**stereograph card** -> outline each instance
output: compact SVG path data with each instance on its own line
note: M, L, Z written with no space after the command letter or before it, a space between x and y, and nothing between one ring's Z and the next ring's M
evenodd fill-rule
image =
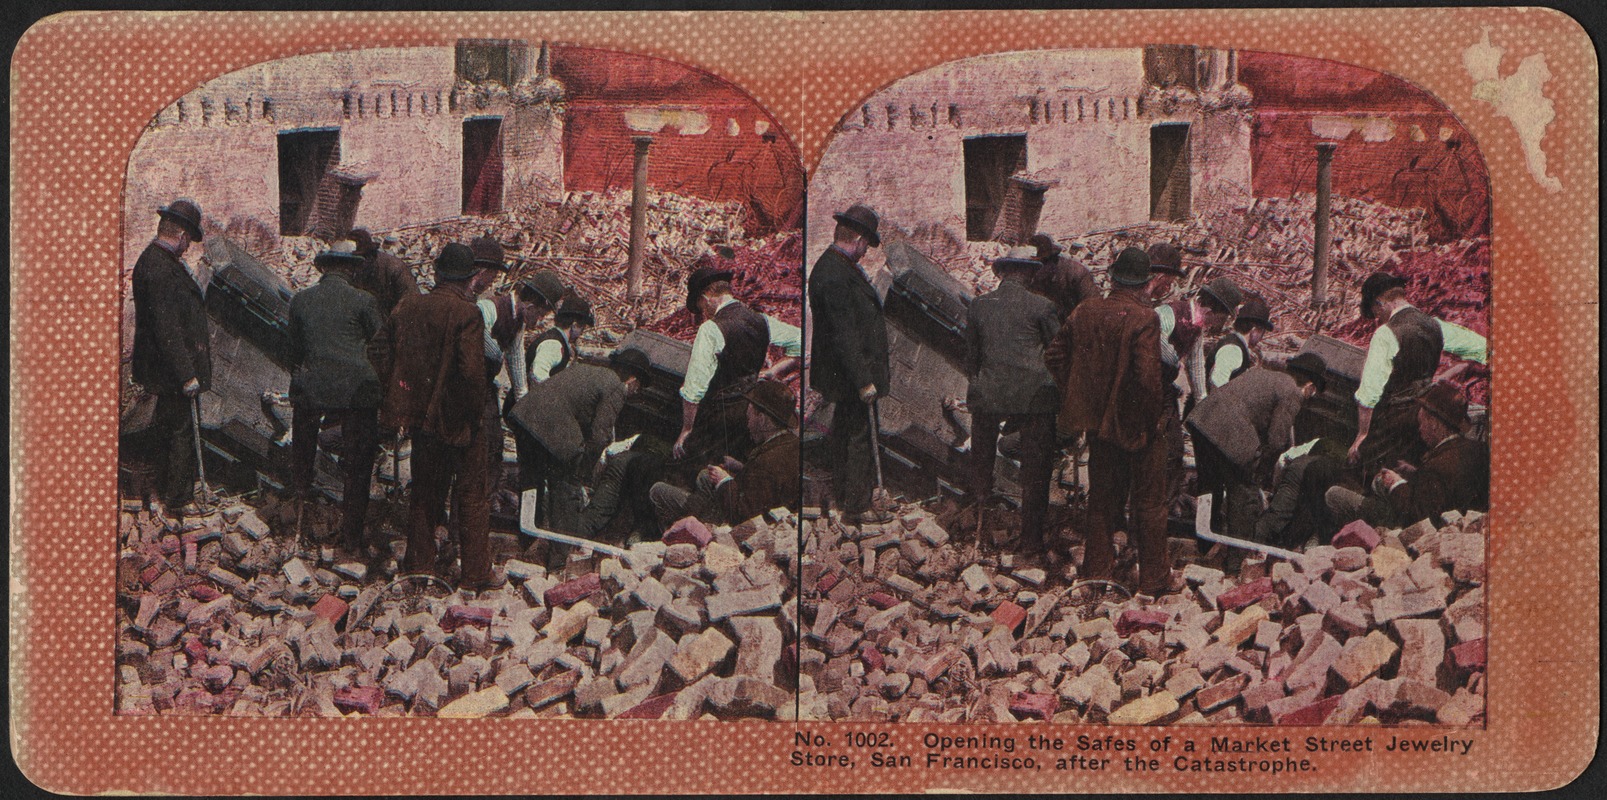
M1599 730L1599 75L1589 34L1562 11L1527 8L724 12L78 12L39 19L18 41L12 64L12 753L28 780L55 792L181 794L1534 791L1570 784L1594 758Z

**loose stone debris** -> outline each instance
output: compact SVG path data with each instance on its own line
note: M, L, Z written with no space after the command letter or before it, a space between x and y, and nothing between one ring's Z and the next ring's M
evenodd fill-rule
M1007 526L993 526L977 540L975 514L946 501L933 512L911 505L891 524L858 528L822 518L804 522L800 718L928 722L1049 722L1132 724L1481 724L1485 712L1484 564L1487 524L1480 512L1449 513L1443 528L1424 521L1400 530L1351 525L1329 546L1311 546L1295 561L1246 559L1237 575L1178 557L1184 589L1158 598L1089 595L1070 564L1047 571L1010 557ZM1118 533L1118 571L1135 557ZM1173 539L1173 551L1193 551L1193 541ZM1081 560L1081 542L1071 542L1071 565ZM913 559L906 545L918 539L923 546Z
M443 582L396 576L401 539L374 565L328 546L295 544L292 504L234 499L176 531L131 500L122 506L118 577L116 706L121 714L214 714L234 716L303 716L592 717L654 719L792 718L794 711L796 600L797 519L783 509L739 525L707 529L703 545L636 542L624 559L576 553L559 572L548 572L536 548L510 536L493 533L493 551L506 586L478 593L451 591ZM309 506L314 540L334 527L334 509ZM690 548L689 557L671 567L664 558L669 547Z

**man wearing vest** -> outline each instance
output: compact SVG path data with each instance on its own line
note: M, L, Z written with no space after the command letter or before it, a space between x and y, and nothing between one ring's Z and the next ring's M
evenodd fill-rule
M993 487L997 441L1002 424L1009 424L1020 430L1021 487L1022 493L1020 540L1016 550L1023 555L1038 555L1046 551L1042 528L1047 509L1055 445L1056 385L1045 364L1044 352L1061 327L1054 302L1029 290L1026 283L1042 266L1031 247L1018 247L993 262L992 268L1001 281L996 289L975 299L968 308L965 371L969 381L967 403L972 415L971 471L969 491L976 502L986 501Z
M1209 391L1215 391L1259 362L1259 344L1266 333L1274 330L1267 304L1258 298L1251 298L1240 307L1231 332L1216 341L1207 355L1205 366Z
M574 357L574 342L585 328L595 324L590 303L572 290L565 293L554 314L554 325L537 337L529 350L527 374L531 382L539 383L562 371Z
M682 463L700 464L728 457L741 461L753 444L745 424L747 403L742 394L761 378L770 345L781 346L787 359L766 372L765 377L776 377L794 368L802 352L800 329L759 313L732 297L733 270L705 263L688 277L687 310L696 318L704 319L697 331L680 395L683 402L683 422L671 454Z
M485 589L493 584L489 543L489 497L483 408L490 384L485 375L484 323L470 290L470 281L479 269L468 246L449 242L435 259L436 288L428 294L406 295L386 323L377 346L379 374L386 377L380 420L384 428L402 430L412 435L412 481L405 569L410 572L432 572L436 561L435 531L444 519L449 489L459 501L457 532L462 562L461 585L469 589Z
M1184 462L1185 448L1179 400L1181 393L1176 381L1180 371L1179 345L1190 353L1200 334L1186 300L1169 301L1177 281L1185 277L1178 248L1168 242L1158 242L1148 247L1152 277L1146 288L1148 296L1156 305L1156 313L1160 323L1160 349L1163 385L1170 400L1164 410L1166 417L1163 438L1166 454L1166 497L1169 503L1181 494L1186 474Z
M1153 596L1173 591L1166 541L1165 405L1173 401L1162 386L1158 319L1144 290L1151 276L1148 254L1131 246L1120 252L1110 270L1112 286L1108 297L1082 302L1063 326L1052 347L1054 359L1065 358L1068 364L1058 422L1060 432L1071 435L1087 432L1089 439L1089 492L1084 561L1079 570L1080 580L1109 581L1114 577L1114 531L1120 511L1130 503L1129 539L1138 549L1139 591Z
M210 387L211 367L208 325L202 288L181 258L191 243L203 240L201 210L192 200L179 199L157 210L160 219L155 239L143 251L133 267L132 285L135 313L135 334L131 363L133 380L157 398L149 430L157 488L167 513L179 519L202 512L193 502L197 470L193 406L196 398Z
M1405 296L1406 280L1386 272L1375 272L1364 281L1361 296L1361 314L1381 322L1369 341L1359 386L1355 394L1358 407L1358 433L1347 454L1351 465L1360 464L1364 482L1382 467L1391 467L1399 461L1415 463L1427 446L1418 438L1416 400L1426 390L1437 369L1445 339L1438 321L1409 304Z
M826 438L826 456L832 467L832 496L848 525L889 518L871 506L875 479L870 422L874 402L889 390L889 346L881 298L859 263L869 247L879 246L879 218L870 208L858 204L835 216L834 241L817 260L808 277L808 302L811 314L811 361L808 384L834 405Z

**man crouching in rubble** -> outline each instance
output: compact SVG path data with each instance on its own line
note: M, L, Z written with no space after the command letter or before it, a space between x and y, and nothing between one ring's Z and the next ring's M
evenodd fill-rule
M554 527L564 532L579 532L583 484L589 483L606 450L614 441L615 422L627 398L651 382L651 365L647 356L636 348L615 351L608 367L574 362L558 374L538 384L512 408L509 417L517 439L521 439L519 472L521 489L546 486L540 496ZM555 548L549 551L551 561L565 551Z
M650 496L661 525L666 526L689 514L709 523L739 523L781 506L797 510L800 501L799 440L795 430L798 424L797 401L792 391L779 381L763 380L745 392L747 429L755 444L744 462L708 466L698 474L696 493L661 481L651 487Z
M1327 365L1319 355L1303 353L1288 361L1286 372L1255 366L1216 389L1191 412L1186 423L1195 444L1199 490L1213 492L1216 507L1225 505L1226 533L1235 538L1258 542L1256 522L1262 513L1258 486L1271 487L1276 458L1290 446L1296 417L1307 400L1325 389Z
M381 375L388 375L380 422L384 428L404 430L412 435L412 481L405 572L432 573L436 558L435 530L444 519L448 490L456 486L460 501L461 586L471 589L488 588L492 583L489 543L489 501L483 408L488 387L483 343L484 324L470 291L470 281L479 270L468 246L449 242L435 259L436 286L429 294L405 295L386 324L376 349Z
M993 487L996 444L1002 423L1019 429L1022 471L1021 533L1017 551L1024 555L1040 555L1046 551L1042 528L1047 509L1055 443L1054 424L1056 401L1055 382L1045 365L1044 352L1060 329L1055 303L1029 290L1026 282L1042 267L1032 247L1016 247L991 265L1001 282L995 290L977 298L968 308L965 372L969 380L967 403L972 415L971 479L969 488L973 501L985 502Z
M1119 253L1110 270L1112 285L1108 297L1086 300L1073 311L1045 356L1053 375L1066 375L1058 422L1060 433L1071 435L1086 432L1090 438L1088 524L1084 558L1079 577L1084 581L1111 581L1114 564L1113 530L1122 508L1131 502L1130 535L1138 550L1139 592L1153 596L1173 591L1165 528L1165 403L1172 401L1161 386L1160 323L1144 290L1152 276L1149 257L1144 251L1129 247Z

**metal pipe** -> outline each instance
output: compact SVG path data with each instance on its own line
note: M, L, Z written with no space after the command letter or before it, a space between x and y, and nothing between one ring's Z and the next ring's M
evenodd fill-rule
M1211 494L1196 497L1196 510L1195 525L1197 537L1209 542L1251 551L1292 561L1297 559L1302 555L1289 550L1211 532L1210 521L1213 504Z
M641 270L645 246L645 211L647 199L647 154L653 138L648 136L637 136L632 139L634 146L634 166L627 279L627 300L634 303L639 295L641 283Z
M1314 213L1315 240L1313 266L1311 307L1322 308L1326 302L1327 278L1331 241L1330 211L1331 191L1331 161L1337 145L1332 142L1316 143L1317 163L1316 190L1316 205Z
M576 536L550 531L536 526L535 519L538 489L529 489L521 494L520 525L521 532L528 536L603 553L623 559L629 559L629 552L625 549Z

